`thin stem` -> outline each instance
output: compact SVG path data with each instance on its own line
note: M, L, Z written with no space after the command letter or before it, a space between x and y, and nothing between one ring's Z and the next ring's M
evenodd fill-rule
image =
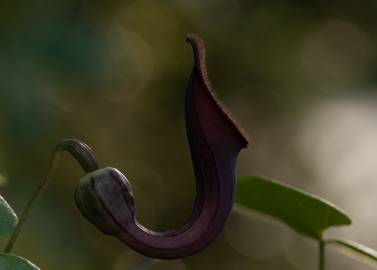
M31 198L24 209L21 215L18 223L16 228L8 242L5 248L4 252L7 253L11 252L12 249L25 223L30 212L37 202L51 181L52 178L57 167L57 165L60 159L60 152L56 150L53 154L53 156L50 164L49 171L46 178L37 188L33 194Z
M70 139L61 141L56 147L53 153L46 178L39 185L32 195L32 196L23 211L19 219L19 221L4 250L5 253L9 253L12 249L32 209L38 201L52 180L54 175L61 156L62 151L67 151L71 153L84 169L86 172L93 171L99 168L99 165L95 157L93 152L90 147L83 143L77 140Z
M319 243L319 270L325 270L325 245L326 243L322 240L320 240Z
M158 260L159 259L149 258L151 257L147 257L143 259L130 268L128 269L131 270L142 270L146 269L150 266L157 262Z

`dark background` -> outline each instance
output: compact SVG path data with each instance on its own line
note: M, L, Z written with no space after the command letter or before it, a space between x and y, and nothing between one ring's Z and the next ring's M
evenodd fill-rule
M376 154L377 148L376 95L377 73L377 1L355 1L223 1L176 0L166 1L0 1L0 148L1 192L19 214L33 191L45 175L51 153L56 143L63 138L78 138L92 146L103 165L117 167L125 173L134 187L138 218L147 227L161 230L178 226L189 216L194 198L193 174L185 134L183 107L186 86L193 62L190 47L184 41L189 32L199 33L207 44L209 75L221 98L253 138L251 147L239 156L238 175L261 174L320 195L343 208L355 220L352 227L329 231L328 235L344 236L377 249L376 227L377 177ZM117 240L103 235L84 219L75 207L73 197L74 186L83 173L70 156L64 155L55 179L29 219L14 251L45 269L109 270L124 270L142 258ZM149 269L282 269L317 269L317 251L315 243L268 219L235 211L221 236L203 253L188 259L158 263ZM373 269L329 249L328 254L328 270Z

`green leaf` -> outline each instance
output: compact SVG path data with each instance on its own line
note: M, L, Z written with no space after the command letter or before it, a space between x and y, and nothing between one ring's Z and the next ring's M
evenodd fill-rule
M18 220L17 216L13 210L3 197L0 194L0 235L7 235L12 233L16 227L17 226Z
M39 268L27 260L23 258L13 255L8 254L0 253L0 270L40 270Z
M338 245L348 251L351 251L351 253L345 253L351 255L356 255L358 258L363 259L368 259L368 261L373 263L374 266L377 266L377 251L363 245L350 240L334 239L330 239L332 240L327 240L326 243Z
M289 226L296 231L302 234L318 240L322 240L323 231L328 228L334 226L347 225L351 225L351 219L341 210L332 204L320 198L291 187L261 177L253 176L251 177L242 177L238 179L236 202L240 205L252 209L256 211L273 217L278 219Z

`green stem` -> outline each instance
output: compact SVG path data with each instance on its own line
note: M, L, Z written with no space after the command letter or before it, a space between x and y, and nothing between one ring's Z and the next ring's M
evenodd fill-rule
M325 270L325 245L326 243L322 240L320 240L319 243L319 270Z
M19 221L15 230L9 240L4 250L5 253L10 253L23 227L25 223L30 212L37 202L51 181L55 172L58 163L60 159L60 151L55 151L52 158L47 176L43 182L39 185L33 194L31 198L24 209L20 217Z
M88 173L95 170L99 169L99 164L97 160L94 155L94 153L90 147L84 143L78 140L72 139L68 139L62 141L58 143L53 152L52 157L48 171L47 176L40 184L35 191L26 206L21 215L18 223L15 230L11 236L4 250L5 253L9 253L12 249L32 209L40 198L52 180L61 156L62 151L67 151L72 154L75 159L79 162L84 171Z
M157 262L159 260L157 259L147 257L140 261L136 264L130 268L128 269L131 270L142 270L146 269L150 266Z

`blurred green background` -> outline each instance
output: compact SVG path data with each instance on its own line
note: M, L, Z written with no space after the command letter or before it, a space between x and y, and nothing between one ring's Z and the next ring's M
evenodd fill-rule
M328 235L343 236L376 248L377 200L377 109L376 105L377 63L377 2L371 0L319 1L180 0L160 1L75 1L0 1L0 169L3 176L1 192L19 214L35 187L45 176L51 152L58 141L64 138L78 138L92 146L103 165L117 167L125 173L133 185L139 221L146 227L162 230L178 226L189 216L194 198L193 174L185 134L183 107L186 85L193 63L190 46L184 42L189 32L199 33L207 44L209 75L221 98L253 138L251 147L239 156L238 175L260 174L277 179L328 199L347 211L354 220L352 227L329 231ZM142 258L117 240L103 235L83 218L75 206L73 198L74 185L84 173L70 156L64 155L56 178L34 211L16 245L15 252L29 259L43 269L102 270L124 270ZM222 235L203 253L187 259L157 263L149 269L249 269L268 270L302 269L317 269L317 249L315 243L296 234L286 227L252 214L234 211ZM353 260L329 249L327 267L332 270L373 269L367 265Z

